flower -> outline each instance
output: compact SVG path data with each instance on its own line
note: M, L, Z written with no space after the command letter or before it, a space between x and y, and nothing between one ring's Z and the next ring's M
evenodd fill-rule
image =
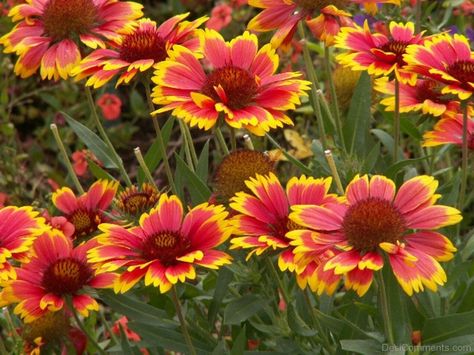
M107 120L111 121L115 120L119 118L121 114L122 101L116 94L105 93L98 98L97 103L102 112L103 117Z
M423 136L424 139L423 146L429 147L447 144L454 144L462 146L463 138L463 114L458 114L453 117L444 117L439 121L436 124L433 131L426 132ZM469 149L474 150L474 116L468 118L467 132L468 134L467 140Z
M22 21L0 39L0 44L4 44L6 53L14 52L20 56L15 66L15 73L23 78L33 75L39 68L42 79L67 79L71 74L72 69L81 61L80 45L84 45L91 48L106 47L103 38L111 40L117 38L121 32L128 32L132 29L131 21L142 16L142 5L134 2L124 2L113 0L28 0L26 4L20 4L10 10L9 15L13 21Z
M451 260L456 249L450 240L434 230L458 223L462 218L460 212L455 208L435 204L441 196L435 193L438 183L432 176L417 176L405 182L396 193L395 182L383 176L377 175L370 177L357 175L346 188L345 200L323 205L301 205L292 207L291 220L310 230L293 231L291 237L295 246L295 254L311 254L318 255L330 250L335 253L323 263L323 271L333 270L334 274L344 276L346 288L355 290L360 297L365 294L372 283L374 271L380 270L384 265L384 254L387 255L394 274L404 291L409 295L427 288L434 291L446 282L446 274L438 262Z
M272 128L280 127L284 124L292 124L291 119L283 113L301 103L298 96L305 95L309 87L309 82L298 79L302 74L295 72L275 74L279 60L275 52L268 43L258 51L258 41L256 36L247 32L227 43L217 31L207 29L201 33L201 46L205 60L210 64L211 68L206 72L203 67L204 63L198 59L202 56L182 46L174 46L169 59L156 65L156 71L152 81L157 84L152 93L154 103L164 106L152 114L173 110L173 114L193 126L208 130L216 124L219 114L223 115L225 122L233 128L245 128L258 135L263 135Z
M361 74L359 71L354 71L344 66L338 65L333 71L332 75L336 92L336 96L338 100L338 103L342 110L347 110L350 106L351 100ZM329 96L329 102L331 99Z
M44 231L47 227L44 218L38 217L39 213L33 210L33 207L27 206L20 207L9 206L0 208L0 280L6 280L10 278L15 278L16 274L14 269L9 262L9 259L21 260L29 249L34 239Z
M410 22L402 23L390 22L389 28L390 32L390 36L371 32L367 21L365 21L364 26L346 27L342 28L335 40L335 47L348 50L348 52L338 55L337 59L340 64L352 68L352 70L367 70L369 74L377 76L384 75L388 75L394 72L398 80L404 83L408 82L414 84L416 80L416 75L407 71L403 55L406 53L406 48L411 44L419 44L423 43L422 33L414 35L414 24Z
M67 237L71 238L74 234L75 229L73 224L68 221L65 217L61 216L50 216L49 212L46 210L44 210L41 215L41 216L45 218L47 224L51 229L60 231L62 233Z
M92 185L87 192L78 197L74 193L70 188L64 187L54 192L52 198L53 203L57 209L61 211L64 215L75 227L75 231L73 238L88 236L97 231L97 226L102 222L107 220L104 212L110 205L115 195L119 185L117 181L113 181L99 180Z
M454 113L459 111L460 105L459 101L454 101L441 94L438 82L428 79L417 79L414 85L408 84L400 83L399 90L400 100L399 104L400 112L420 111L424 114L430 114L434 116L440 116L449 112ZM386 107L386 111L394 111L395 105L395 82L390 80L386 77L380 77L375 82L374 89L379 92L390 95L379 102Z
M128 340L130 340L134 342L137 342L141 340L140 336L136 333L128 328L128 319L126 316L122 316L115 322L111 329L114 334L120 336L121 332L121 328L123 329L126 336Z
M305 20L315 36L323 40L327 39L331 41L333 36L337 34L339 30L341 20L344 25L348 25L348 19L351 15L347 12L341 10L351 1L347 0L248 0L249 5L263 9L263 11L253 18L248 25L248 29L253 31L262 32L277 30L271 39L271 43L275 48L281 46L287 47L290 43L299 22ZM319 14L318 17L312 18L315 14Z
M217 5L212 9L210 18L206 24L206 27L218 31L227 26L232 20L232 7L227 4L222 3Z
M115 206L118 210L119 213L131 216L139 216L145 212L147 212L153 208L157 203L159 201L160 193L154 186L149 183L142 183L140 190L137 186L133 185L124 189L123 191L119 193L115 200Z
M407 64L406 69L437 81L445 85L440 92L443 94L453 94L458 96L460 100L468 100L474 92L474 52L471 51L467 37L457 34L453 36L443 33L435 36L425 42L423 46L417 45L409 46L404 56L404 60Z
M98 49L94 51L85 58L81 62L73 71L76 82L87 76L86 86L101 87L119 74L116 86L124 83L128 84L137 74L148 71L155 64L164 60L168 57L168 52L173 45L179 44L196 51L199 43L195 37L196 29L208 19L204 17L191 22L184 20L190 13L174 16L157 27L156 22L146 18L138 21L134 29L118 37L110 43L111 49Z
M31 247L30 260L26 263L22 264L20 268L16 268L17 278L8 282L3 292L2 299L6 304L18 303L14 309L14 313L19 315L27 324L51 312L56 312L63 309L67 299L71 298L74 309L86 318L91 310L98 310L98 303L92 296L88 294L87 287L98 288L112 287L116 274L104 273L95 276L93 266L87 262L86 251L95 245L95 241L89 241L74 248L71 240L58 231L46 231L35 240Z
M290 206L304 204L319 205L337 201L336 196L328 193L331 184L332 178L319 179L303 176L299 178L294 177L289 180L285 191L274 173L264 176L257 174L255 178L251 178L245 183L252 193L239 192L231 200L230 207L240 214L232 218L236 237L231 238L231 249L242 248L251 250L247 256L248 260L253 254L260 255L269 249L279 250L278 265L282 271L286 270L295 271L296 266L294 262L293 247L290 246L290 239L286 237L288 231L303 228L289 220Z
M257 174L264 175L275 171L275 163L267 154L254 150L238 149L225 156L216 169L214 177L214 190L216 197L224 202L228 202L236 193L241 191L250 192L246 184L246 180L253 177Z
M400 6L400 0L350 0L354 3L362 5L367 13L374 15L377 13L378 9L378 4L390 3L395 5Z
M104 233L97 237L98 246L90 251L88 255L90 262L100 263L99 272L109 272L122 268L114 286L114 291L123 293L127 291L143 278L146 286L151 285L158 288L163 294L179 281L184 283L186 279L194 279L196 275L194 264L214 269L229 263L231 258L227 253L213 249L224 242L230 235L232 230L225 218L227 213L222 205L216 206L203 203L193 208L183 217L183 207L181 201L173 195L162 194L157 206L149 212L142 215L139 222L139 226L126 229L122 226L110 224L102 224L98 227Z
M75 151L72 155L73 167L75 173L79 176L86 176L89 163L88 165L88 159L99 165L103 165L91 151L86 149L83 149L79 151Z

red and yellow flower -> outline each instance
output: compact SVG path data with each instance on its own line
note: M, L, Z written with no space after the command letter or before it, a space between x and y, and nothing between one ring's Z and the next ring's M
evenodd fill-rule
M285 124L293 124L291 119L283 112L295 108L300 102L299 97L309 90L309 82L298 79L302 74L295 72L276 73L280 59L268 43L259 50L257 37L247 32L227 43L217 31L207 29L201 33L201 46L203 57L182 46L174 46L169 59L157 64L153 80L156 85L152 94L154 103L164 106L155 112L155 114L172 110L175 116L194 126L207 130L215 125L220 114L224 117L226 123L234 128L245 128L258 135L263 135L272 128L281 127ZM206 64L210 64L210 70L205 70Z
M88 257L91 262L100 263L99 272L106 272L120 270L120 277L115 280L114 291L123 293L127 291L143 278L146 285L152 285L159 288L163 294L179 281L184 283L186 279L196 279L195 265L215 269L230 262L231 258L227 253L213 249L228 239L232 231L226 219L227 213L222 205L215 206L204 203L193 208L183 217L184 212L181 201L174 195L170 196L162 194L157 206L148 213L144 213L141 217L138 226L126 229L122 226L102 223L99 227L103 233L97 237L99 246L89 251Z
M416 74L406 70L406 64L403 56L406 52L407 47L412 44L421 44L424 40L421 33L414 35L414 24L408 21L406 24L393 22L389 24L390 36L379 33L372 33L370 29L367 21L365 21L364 26L346 27L342 28L335 40L335 46L349 51L336 56L339 63L355 70L367 70L369 74L377 76L384 75L388 75L394 72L399 81L414 85L416 81Z
M99 180L92 185L87 192L77 198L74 193L70 188L64 187L54 192L52 198L53 203L56 208L63 213L70 223L74 224L75 230L73 238L89 236L96 231L99 224L107 220L104 212L111 204L117 191L119 185L117 181L113 181Z
M399 85L399 105L400 112L420 111L424 114L429 114L435 116L440 116L446 114L454 114L459 111L460 107L459 101L454 101L441 94L441 89L436 81L429 79L418 79L414 85L401 83ZM386 111L394 111L395 105L395 84L394 80L390 81L387 77L381 77L375 81L374 89L389 96L379 102L386 107Z
M86 318L91 310L98 311L98 302L86 292L88 287L97 288L107 288L113 285L116 275L111 273L94 274L93 265L89 264L86 256L87 250L95 245L95 241L89 241L74 248L71 240L58 231L46 231L35 240L31 247L31 251L29 255L29 261L16 268L17 278L8 282L2 294L2 301L8 304L17 303L14 313L19 315L27 323L32 322L50 312L55 312L63 309L68 298L72 299L72 307Z
M13 266L9 263L9 259L22 260L29 249L35 238L48 228L45 223L44 218L38 217L39 213L34 211L32 207L27 206L21 207L9 206L0 209L0 279L5 280L17 277Z
M142 16L142 5L134 2L123 2L115 0L27 0L27 3L18 5L10 10L9 15L13 21L21 21L11 31L0 39L0 43L5 46L4 52L14 52L20 56L15 66L15 73L23 78L31 76L40 68L40 74L43 79L67 79L71 74L72 69L81 61L80 45L84 45L91 48L105 47L104 38L110 40L119 38L121 33L129 32L132 28L131 21Z
M168 52L173 45L179 44L193 51L197 50L199 46L199 41L196 36L196 30L207 18L203 17L194 21L183 21L190 13L173 16L157 27L156 22L149 19L142 19L138 21L136 27L131 31L119 36L110 43L111 49L97 49L87 56L81 62L73 71L77 81L88 77L86 85L98 88L110 81L113 77L118 76L116 86L125 83L129 83L138 73L145 72L168 57Z
M384 267L384 254L387 255L395 276L403 289L408 295L428 289L436 291L438 286L446 283L446 274L438 262L451 260L456 249L450 240L434 230L458 223L462 218L459 211L455 208L435 204L441 195L435 193L438 183L432 176L418 176L407 181L396 191L394 182L383 176L377 175L370 177L357 175L347 187L344 202L329 203L324 205L304 205L291 207L290 220L311 230L292 231L292 244L296 246L294 254L308 254L321 255L330 249L336 254L323 262L323 271L333 270L334 275L344 275L346 288L355 290L360 296L365 294L372 283L374 271L378 271Z
M447 144L453 144L462 146L463 138L463 114L458 114L453 117L444 117L435 124L433 131L426 132L423 136L424 139L423 146L429 147ZM467 136L468 145L469 149L474 150L474 117L468 117Z
M393 4L399 6L400 6L401 2L401 0L351 0L351 2L362 5L367 13L374 15L378 12L378 4Z
M294 260L293 249L290 245L290 240L286 234L292 230L302 228L289 219L290 207L296 205L321 205L337 201L337 196L328 193L331 183L331 178L319 179L303 176L299 178L294 177L289 180L285 190L275 175L271 173L264 176L257 174L255 178L247 179L246 184L251 193L239 192L231 200L230 207L239 213L233 219L235 237L231 239L231 249L242 248L251 250L247 256L248 260L253 254L260 255L268 249L279 250L278 265L282 271L286 270L295 271L296 267Z
M474 52L471 51L468 39L462 35L456 34L454 36L444 33L435 36L425 42L423 46L417 45L408 47L403 59L407 64L406 69L437 81L445 85L442 89L441 94L453 94L458 96L460 100L467 100L474 94Z

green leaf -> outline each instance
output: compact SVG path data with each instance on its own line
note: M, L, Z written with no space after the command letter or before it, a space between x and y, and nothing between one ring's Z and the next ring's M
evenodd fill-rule
M209 187L201 180L197 174L190 169L184 161L179 155L175 154L175 157L177 165L177 171L183 174L183 178L190 186L189 191L191 195L193 203L197 204L208 200L211 194Z
M386 132L380 129L373 129L369 131L376 136L380 141L389 153L392 154L394 148L394 144L393 137ZM403 161L403 152L400 147L399 152L399 159Z
M88 163L88 167L93 176L98 179L103 179L113 181L117 180L116 179L106 171L103 169L92 160L86 157Z
M137 355L141 355L141 354L140 350L135 347L136 346L132 347L129 341L121 324L119 325L120 329L120 344L122 352L126 354Z
M424 344L429 344L438 343L451 338L470 334L470 335L474 337L474 311L465 312L427 319L425 323L422 332Z
M366 72L362 72L360 78L353 94L347 116L343 126L343 133L345 144L350 154L356 153L358 156L363 157L366 151L369 134L371 115L372 87L370 76Z
M358 354L371 355L377 355L382 354L382 344L372 339L345 339L340 341L340 343L342 350L353 352Z
M213 325L215 322L221 303L228 291L228 286L234 277L234 273L228 268L224 266L224 267L220 268L218 274L213 298L210 304L208 312L208 319L210 324Z
M233 345L230 354L233 355L238 355L243 354L244 351L246 347L247 338L246 335L246 326L244 325L241 329L239 333L233 342Z
M150 147L146 153L144 157L145 164L153 175L153 172L157 167L159 163L162 159L159 148L159 143L156 138L155 141ZM174 117L170 116L164 125L161 130L162 134L163 142L166 148L169 141L173 127L174 123ZM137 181L139 186L144 182L146 178L142 168L140 167L138 170Z
M224 324L239 324L257 313L262 310L267 303L267 301L256 295L246 295L242 297L229 303L226 307L224 311Z
M207 140L203 148L199 157L197 166L196 167L196 174L199 176L202 181L207 181L209 174L208 168L209 162L209 144L210 140Z
M399 161L396 163L392 165L385 171L385 175L390 178L395 179L398 172L404 168L424 160L426 160L431 156L425 156L420 158L412 159L407 159Z
M92 131L84 125L75 120L70 116L63 112L61 112L72 129L77 135L80 139L95 155L104 165L104 167L109 168L117 169L118 167L113 152L109 148L99 137L99 136Z
M310 168L309 168L300 161L284 150L279 143L268 134L266 134L266 136L273 145L277 148L281 150L283 154L287 159L288 161L297 167L300 168L303 173L307 174L311 174L312 172Z
M297 334L306 337L310 337L315 335L316 333L315 329L311 329L297 313L293 305L289 303L288 308L288 324L291 330Z
M452 338L438 343L431 344L430 346L433 350L432 355L444 355L448 354L452 355L457 354L472 354L474 351L474 334L469 334L471 335L466 335Z

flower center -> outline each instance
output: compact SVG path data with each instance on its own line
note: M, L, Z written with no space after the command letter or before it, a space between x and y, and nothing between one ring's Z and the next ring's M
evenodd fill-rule
M402 237L406 229L404 219L397 209L389 201L377 198L368 198L353 205L347 210L342 223L343 231L351 245L358 250L374 250L381 242L387 242L394 243Z
M290 231L300 229L301 227L287 217L283 217L280 223L270 226L273 230L273 236L282 240L289 243L290 241L291 240L286 237L286 233Z
M158 190L152 185L147 183L143 183L140 191L135 185L127 187L124 191L120 193L116 200L116 206L124 213L130 215L138 215L149 210L155 206L158 201L160 194Z
M94 213L82 209L74 212L67 219L74 225L75 229L75 236L81 236L86 235L95 231L102 220L98 214Z
M131 63L135 61L147 59L152 59L156 62L163 61L167 56L166 42L164 40L158 33L156 29L152 29L140 30L140 29L131 34L124 36L120 51L120 58Z
M258 90L258 86L255 77L246 70L232 66L228 66L216 69L209 74L202 89L202 93L210 97L216 101L220 101L224 103L231 109L239 109L244 107L251 103Z
M399 66L403 66L406 64L403 59L403 56L409 43L402 41L390 40L390 41L381 46L380 49L385 52L389 52L395 54L396 56L396 61Z
M300 8L308 11L317 10L319 11L330 5L333 5L339 9L343 9L347 4L348 0L293 0L296 5Z
M416 89L416 97L419 102L423 102L428 99L434 102L439 103L447 103L447 101L443 99L442 95L436 90L437 86L436 82L429 80L419 80Z
M59 295L69 294L73 294L80 290L91 278L93 274L92 270L82 261L72 258L61 258L56 261L47 268L43 275L42 284L46 291Z
M190 246L190 242L188 238L177 232L165 231L155 234L146 238L142 246L144 259L153 260L157 259L165 265L170 265L175 263L177 257L184 255Z
M44 315L30 323L24 325L22 337L28 342L33 343L36 338L41 337L43 341L49 342L57 340L66 335L69 328L69 319L62 310L54 312L48 312Z
M450 75L459 80L462 84L466 84L467 82L474 83L474 61L464 60L466 61L458 61L448 66L446 70ZM468 87L472 90L472 87Z
M46 34L54 39L59 41L68 38L89 32L97 23L97 8L93 1L94 0L50 0L45 6L42 19L43 21Z

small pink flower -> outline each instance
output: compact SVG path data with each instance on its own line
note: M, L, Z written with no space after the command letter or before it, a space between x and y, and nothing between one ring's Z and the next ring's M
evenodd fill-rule
M86 149L84 149L79 151L75 151L72 155L73 164L73 168L75 172L78 176L82 176L86 175L88 167L88 162L87 158L93 161L99 165L103 164L97 159L93 153Z
M121 110L122 102L120 98L115 94L105 93L97 100L97 104L100 108L102 112L103 117L107 120L113 121L119 118L121 114Z
M232 7L226 4L219 4L214 7L211 12L211 16L206 25L207 28L212 29L218 31L227 26L231 22L232 18Z

